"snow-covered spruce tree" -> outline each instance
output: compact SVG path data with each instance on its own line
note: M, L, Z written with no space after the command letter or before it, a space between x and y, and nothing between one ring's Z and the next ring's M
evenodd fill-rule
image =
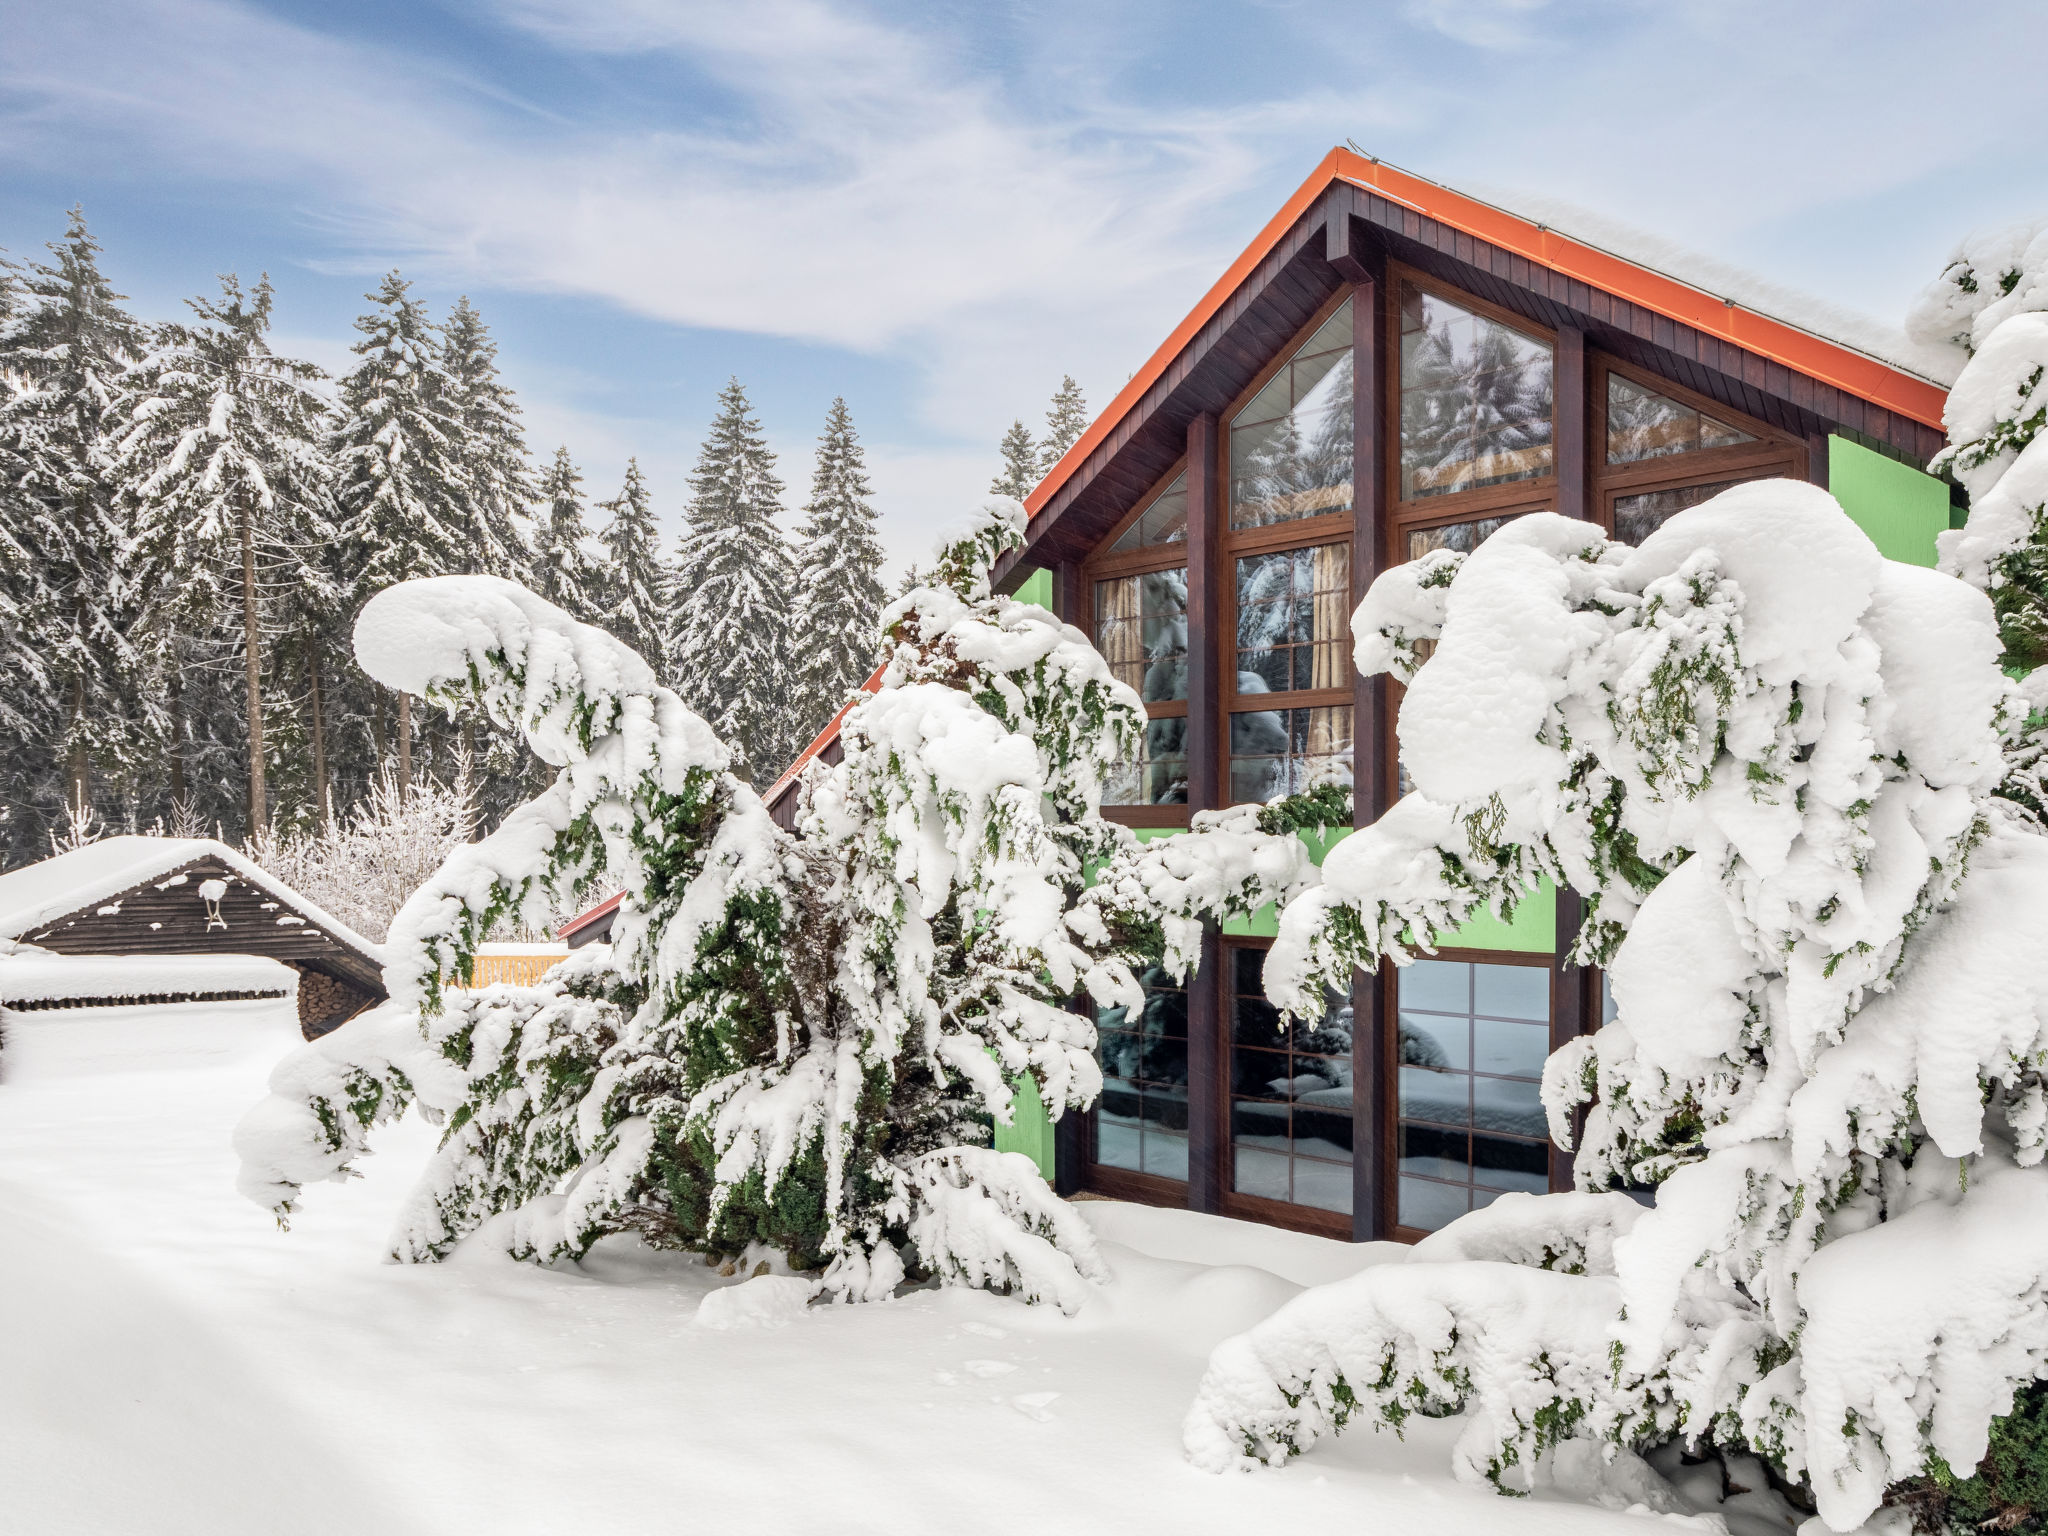
M594 619L603 608L604 573L585 550L591 534L585 515L581 490L582 478L565 446L560 446L537 491L542 505L537 521L533 561L537 590L550 602L585 621Z
M1217 1352L1187 1426L1189 1452L1205 1466L1284 1458L1359 1414L1398 1426L1408 1412L1470 1408L1460 1471L1513 1487L1560 1438L1641 1444L1679 1437L1753 1449L1810 1489L1831 1528L1854 1528L1897 1486L1934 1465L1974 1467L2015 1391L2048 1368L2048 1117L2040 1068L2048 1058L2048 842L2000 800L2001 737L2019 708L1984 594L1947 576L1886 561L1824 491L1778 480L1738 486L1673 519L1635 551L1549 513L1516 520L1468 556L1442 550L1381 576L1353 619L1360 668L1406 680L1399 735L1415 791L1325 859L1322 883L1289 904L1267 966L1269 992L1291 1011L1489 904L1501 909L1544 873L1587 899L1577 958L1606 964L1619 1017L1553 1056L1544 1079L1554 1136L1569 1146L1573 1107L1588 1103L1573 1196L1506 1196L1416 1250L1429 1273L1396 1264L1309 1293ZM1601 1190L1656 1184L1653 1210Z
M43 815L57 818L64 803L91 802L94 767L117 769L134 758L142 738L135 719L148 703L139 697L137 659L128 637L132 597L125 566L127 532L105 471L107 419L124 372L145 344L142 331L98 268L100 249L74 207L64 241L49 244L54 261L29 263L20 270L13 313L0 336L0 479L7 484L14 535L27 551L29 588L20 605L28 643L42 659L57 700L38 746L48 763L61 766L61 790Z
M376 307L354 322L364 338L352 346L360 361L342 380L329 445L335 478L336 501L350 555L351 600L368 596L398 582L461 569L465 470L450 409L450 383L442 365L440 339L422 303L410 297L408 283L394 270L369 297ZM412 780L410 695L398 694L396 758L401 786Z
M1044 478L1081 436L1088 426L1085 396L1073 376L1063 376L1061 386L1053 397L1046 416L1046 427L1038 446L1038 478Z
M394 1243L399 1258L428 1260L479 1228L523 1258L575 1257L605 1233L634 1229L658 1244L728 1256L779 1254L838 1299L876 1299L920 1274L1077 1306L1100 1265L1086 1231L1022 1156L989 1150L985 1117L1009 1118L1012 1079L1030 1073L1052 1110L1088 1104L1099 1089L1091 1023L1061 1005L1073 993L1135 1004L1128 940L1078 901L1085 865L1130 838L1096 812L1102 775L1133 748L1143 711L1076 629L987 589L988 563L1022 539L1023 508L998 499L943 551L937 579L889 611L894 648L884 686L848 716L843 761L811 769L797 832L778 829L709 729L617 641L509 583L458 577L412 583L374 598L358 623L358 655L373 675L443 703L471 695L561 770L553 786L482 841L459 849L398 915L387 942L390 1003L288 1057L237 1134L247 1193L287 1215L310 1180L345 1176L372 1128L417 1104L449 1130ZM624 887L609 960L588 950L536 989L443 990L497 920L558 906L597 877Z
M801 727L793 723L791 625L796 586L794 565L777 522L783 487L742 385L735 377L722 390L716 415L691 477L691 495L675 567L665 670L686 702L701 712L733 754L732 769L741 778L773 779L793 757Z
M2048 817L2048 794L2043 787L2044 758L2048 752L2048 630L2048 220L1966 240L1908 317L1908 330L1918 342L1954 345L1967 354L1944 411L1951 444L1929 468L1952 473L1969 494L1969 518L1964 528L1939 535L1942 569L1987 591L1998 614L2008 667L2021 675L2033 718L2021 725L2006 793L2039 816Z
M619 496L600 505L610 518L600 537L608 556L608 567L602 574L602 625L638 655L659 660L662 655L661 637L665 631L663 597L669 582L659 554L659 533L652 509L650 492L634 458L629 458Z
M441 328L440 362L445 379L445 419L462 472L455 495L456 571L522 580L528 573L531 557L518 517L534 498L533 480L515 396L498 372L496 345L481 317L465 296L458 299Z
M820 728L867 678L883 652L878 622L886 597L879 578L883 556L861 447L842 397L834 400L819 446L811 492L797 536L798 590L793 626L795 721L801 735Z
M267 277L246 295L234 275L223 276L219 300L188 300L197 323L163 325L151 350L127 377L111 425L110 469L129 512L141 625L155 670L175 689L183 661L176 644L179 634L211 635L222 626L239 631L247 740L245 823L252 833L268 826L263 705L267 594L328 585L306 553L332 527L326 516L327 472L320 442L325 406L313 387L324 376L315 366L272 354L267 339L273 296ZM168 724L173 763L181 764L182 721Z
M999 445L1003 468L990 484L993 494L1009 496L1021 501L1028 496L1042 477L1039 469L1037 449L1032 434L1020 418L1005 431Z

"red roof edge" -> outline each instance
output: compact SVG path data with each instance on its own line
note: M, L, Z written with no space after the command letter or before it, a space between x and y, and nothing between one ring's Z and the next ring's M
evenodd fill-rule
M1942 428L1946 392L1941 386L1857 350L1616 255L1572 239L1535 222L1342 147L1333 149L1025 500L1034 518L1169 368L1180 351L1227 302L1234 291L1327 189L1340 181L1358 186L1468 235L1743 348L1927 426Z
M771 807L794 785L802 769L822 752L838 734L841 723L859 698L848 700L762 797L764 804ZM877 693L887 662L877 666L860 688L861 694Z
M567 940L573 935L594 924L613 913L620 905L624 891L613 894L591 908L572 918L558 929L558 937Z

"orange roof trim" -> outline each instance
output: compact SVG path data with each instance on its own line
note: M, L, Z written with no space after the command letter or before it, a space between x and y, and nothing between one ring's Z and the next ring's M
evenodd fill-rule
M1924 425L1941 428L1946 392L1940 387L1861 352L1568 237L1536 223L1343 148L1334 148L1025 501L1035 516L1116 427L1301 216L1336 182L1354 185L1560 273L1767 358Z

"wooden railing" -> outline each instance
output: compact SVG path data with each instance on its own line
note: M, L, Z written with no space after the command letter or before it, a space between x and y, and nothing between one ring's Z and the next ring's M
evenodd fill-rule
M500 983L524 986L537 984L547 971L566 957L566 951L535 954L479 954L473 958L468 986L474 988Z

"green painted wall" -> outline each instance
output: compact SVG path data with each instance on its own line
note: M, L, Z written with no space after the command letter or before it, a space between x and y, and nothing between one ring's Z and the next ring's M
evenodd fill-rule
M1044 1178L1050 1181L1054 1176L1055 1152L1054 1129L1043 1104L1035 1079L1027 1075L1012 1083L1016 1094L1013 1106L1013 1124L1007 1127L998 1124L994 1128L994 1146L997 1151L1022 1153L1032 1158Z
M1831 492L1884 555L1893 560L1931 568L1936 565L1935 534L1950 527L1950 490L1943 481L1843 438L1829 436L1828 484Z
M1015 596L1021 601L1038 605L1050 610L1055 609L1055 602L1052 573L1048 570L1037 569L1016 590Z

